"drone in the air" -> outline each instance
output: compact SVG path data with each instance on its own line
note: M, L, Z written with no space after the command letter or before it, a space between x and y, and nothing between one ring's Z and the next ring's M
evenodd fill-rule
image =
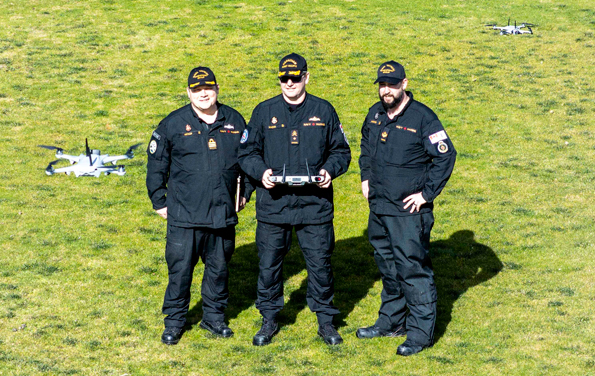
M99 177L101 173L108 175L113 173L121 176L126 173L124 165L116 165L117 161L125 159L131 159L135 156L133 152L140 144L135 144L128 149L125 154L116 156L101 155L100 150L90 149L86 138L85 142L86 146L86 152L78 156L68 155L63 153L63 149L55 146L41 145L37 146L52 150L56 150L56 156L57 160L50 162L45 171L47 175L52 175L55 173L64 173L68 175L74 173L76 177L83 176L92 176ZM60 161L60 159L65 159L70 160L71 166L54 169L54 165ZM109 162L113 166L106 166Z
M513 34L511 35L526 34L533 34L531 27L539 26L534 24L528 23L521 23L518 27L515 20L514 25L510 25L510 18L507 26L496 26L496 24L488 24L484 26L492 27L495 30L499 30L501 35L508 35ZM527 30L522 30L523 28L527 28Z

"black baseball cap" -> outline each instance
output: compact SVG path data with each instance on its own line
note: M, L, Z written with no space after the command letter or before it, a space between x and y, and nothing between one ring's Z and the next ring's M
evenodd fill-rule
M377 72L377 78L374 84L381 82L393 84L398 84L406 78L404 67L400 64L392 60L380 65Z
M295 77L300 76L307 71L307 63L305 59L301 56L295 53L291 53L280 60L278 77Z
M211 69L204 67L200 66L192 69L188 77L188 87L191 88L202 85L209 85L213 86L217 84L215 76Z

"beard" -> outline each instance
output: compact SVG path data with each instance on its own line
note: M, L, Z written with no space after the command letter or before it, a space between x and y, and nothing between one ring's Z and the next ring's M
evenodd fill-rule
M394 97L391 95L379 96L380 100L385 111L396 108L397 107L401 104L404 99L404 91L401 91L398 97ZM393 98L392 102L389 102L386 100L390 98Z

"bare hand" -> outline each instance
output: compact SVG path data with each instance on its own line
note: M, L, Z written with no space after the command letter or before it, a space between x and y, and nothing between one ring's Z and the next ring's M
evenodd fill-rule
M158 215L165 219L167 219L167 207L166 207L159 209L155 210Z
M410 195L402 201L406 204L403 209L407 209L410 205L411 206L410 213L413 213L414 211L419 212L420 207L427 202L423 197L421 192Z
M239 201L239 208L238 212L242 211L245 208L246 204L247 201L245 197L241 197Z
M364 180L366 181L362 181L361 184L362 193L365 198L368 199L369 193L369 180Z
M270 189L274 187L275 185L275 183L271 182L269 179L270 175L271 177L273 173L272 169L267 169L263 174L262 178L262 182L263 186L267 189Z
M330 175L325 169L321 169L319 173L323 178L323 181L316 184L321 188L328 188L330 185L332 180Z

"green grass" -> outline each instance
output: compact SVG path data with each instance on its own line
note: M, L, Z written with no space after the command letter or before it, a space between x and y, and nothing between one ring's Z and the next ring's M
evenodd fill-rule
M0 2L0 352L0 375L354 375L551 375L595 375L594 283L593 252L595 145L592 121L595 114L595 12L589 0L557 1L477 2L300 0L244 2L220 1L20 1ZM312 77L307 90L334 103L350 141L354 159L349 172L335 182L337 247L333 257L343 346L329 349L316 335L315 317L306 307L304 263L296 246L287 257L283 329L269 347L255 348L250 341L259 326L259 315L254 306L257 267L253 203L240 215L236 250L231 267L229 319L236 335L229 341L213 338L197 327L201 314L200 283L193 285L189 329L178 346L166 347L159 342L163 324L160 310L167 278L164 250L165 224L151 209L144 184L146 158L141 148L123 177L78 178L63 175L45 176L44 169L55 156L36 144L57 145L72 153L81 153L87 136L91 147L115 155L137 142L146 143L160 119L187 101L184 89L188 71L201 63L214 69L221 87L220 101L238 109L248 119L255 104L280 92L274 78L279 58L295 50L307 58ZM460 153L453 177L436 203L436 221L431 245L439 295L437 345L412 358L397 358L395 351L402 339L357 340L354 330L375 321L382 288L365 234L368 207L359 190L359 129L369 106L376 102L375 73L379 64L392 58L404 63L414 96L437 112ZM539 24L532 36L502 36L482 25L509 19ZM203 276L199 265L194 280Z

